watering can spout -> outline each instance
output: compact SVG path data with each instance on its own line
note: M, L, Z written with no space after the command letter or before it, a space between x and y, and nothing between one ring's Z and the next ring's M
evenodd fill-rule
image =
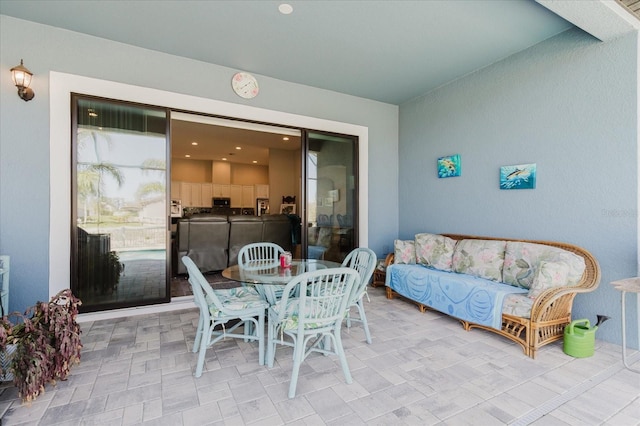
M597 315L597 320L596 327L597 327L609 319L611 318L605 315Z

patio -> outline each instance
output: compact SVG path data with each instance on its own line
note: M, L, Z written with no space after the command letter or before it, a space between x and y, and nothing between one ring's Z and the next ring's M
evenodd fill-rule
M81 363L73 367L67 381L51 386L30 407L21 405L13 386L6 384L0 389L0 412L6 411L1 425L155 424L160 425L279 425L283 424L312 425L399 425L472 425L637 425L640 417L640 376L623 368L619 346L597 341L594 357L579 359L564 355L561 342L544 347L534 361L524 355L519 347L496 335L478 330L466 333L455 319L434 312L420 313L414 305L400 299L386 300L383 288L370 289L370 303L365 303L374 344L366 345L360 324L343 331L345 349L354 381L351 385L345 384L337 357L311 356L302 366L296 399L288 400L287 392L291 370L291 349L279 348L273 370L257 364L257 345L231 339L221 342L208 351L205 371L199 380L193 376L197 355L191 352L198 315L196 308L185 310L82 323L84 345ZM640 354L630 351L635 368L640 367ZM620 327L616 318L601 327Z

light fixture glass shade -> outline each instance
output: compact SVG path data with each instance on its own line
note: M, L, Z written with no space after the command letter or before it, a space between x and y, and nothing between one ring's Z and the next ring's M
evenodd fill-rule
M33 90L29 88L32 78L32 73L23 65L23 61L21 58L21 62L18 66L11 68L12 79L14 83L18 89L18 94L20 98L26 101L33 99L34 95Z
M33 74L23 65L23 61L21 58L21 62L18 66L11 68L12 77L14 84L18 87L27 88L30 86L32 77Z

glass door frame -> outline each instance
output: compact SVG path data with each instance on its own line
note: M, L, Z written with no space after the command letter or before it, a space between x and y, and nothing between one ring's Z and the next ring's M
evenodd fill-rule
M302 145L300 161L302 165L301 170L302 171L300 192L302 200L300 204L301 230L301 258L308 258L308 251L309 243L308 238L309 224L308 209L309 195L307 190L308 186L308 172L307 161L310 150L309 134L318 134L333 137L348 139L352 140L353 160L354 191L353 196L353 220L352 218L353 232L352 239L354 248L359 246L360 238L360 193L359 188L360 174L359 136L305 128L301 130Z
M71 158L70 154L72 137L70 97L75 93L120 100L139 104L160 106L168 109L194 112L198 114L231 117L298 128L307 128L358 136L359 140L359 237L358 244L366 246L369 242L368 234L369 222L367 214L369 189L368 164L369 127L356 124L268 108L256 108L248 105L153 88L73 74L51 71L49 75L49 120L50 124L49 139L49 197L51 201L49 210L48 259L49 266L48 279L48 293L50 297L70 286L70 258ZM90 318L112 318L120 316L116 311ZM164 309L150 306L143 312L158 312ZM177 306L183 305L179 297Z
M123 308L127 308L164 303L169 303L171 299L171 275L170 198L171 136L171 112L169 108L111 98L95 96L72 92L70 101L71 115L71 152L70 158L71 164L70 173L71 177L70 186L71 190L70 239L70 288L75 290L78 286L78 226L77 222L78 214L77 192L78 130L78 100L86 100L107 103L144 109L161 111L165 113L165 127L164 131L165 139L165 211L164 216L166 221L164 242L165 256L165 270L164 297L142 300L136 300L132 302L117 302L80 306L80 313L97 312Z

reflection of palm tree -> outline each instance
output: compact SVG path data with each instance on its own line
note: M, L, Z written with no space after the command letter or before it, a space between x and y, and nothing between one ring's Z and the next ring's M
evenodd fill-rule
M162 181L156 181L154 182L145 182L140 184L136 192L136 197L143 205L153 201L148 199L155 195L165 196L166 188L166 184ZM141 167L143 174L148 174L152 172L158 173L162 177L164 178L166 171L166 162L162 159L148 159L143 161L140 167Z
M164 183L160 182L147 182L141 184L138 188L136 193L136 197L140 200L141 204L145 205L145 199L148 199L152 196L157 194L160 195L164 195L166 187Z
M84 217L83 219L86 224L87 216L87 207L88 201L93 197L97 197L99 201L104 191L102 178L105 174L113 178L117 183L120 188L124 182L124 176L119 168L110 163L102 162L98 145L98 135L102 136L106 141L108 146L112 145L109 135L104 132L99 132L88 129L78 129L78 152L82 151L85 147L86 140L92 141L96 158L96 162L78 162L77 183L77 188L78 198L84 199ZM98 209L100 209L100 202L98 202Z
M124 177L121 171L116 167L108 163L90 164L84 164L78 164L78 168L83 167L83 170L78 170L77 177L77 193L79 198L84 200L83 211L84 209L84 221L86 224L87 214L87 206L88 202L93 196L99 199L104 191L102 179L103 174L110 175L117 183L120 187L124 182Z
M148 159L143 161L141 165L141 169L142 169L144 173L148 173L150 171L160 172L163 176L166 171L166 164L165 160L161 159Z

